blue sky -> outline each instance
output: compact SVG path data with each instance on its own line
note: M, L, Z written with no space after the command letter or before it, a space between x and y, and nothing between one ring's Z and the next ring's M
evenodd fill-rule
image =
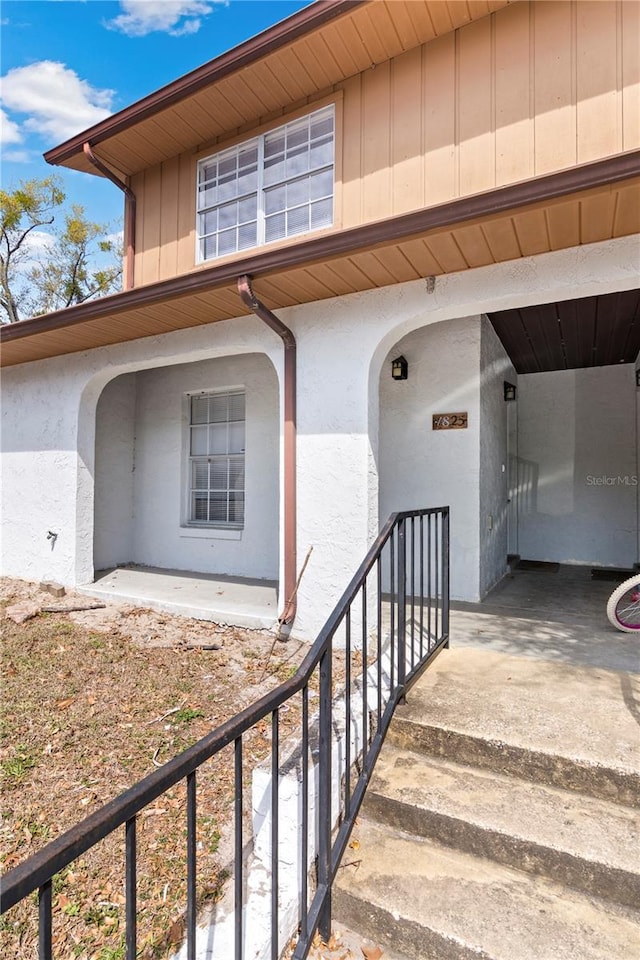
M98 178L46 165L42 153L103 118L132 103L309 4L307 0L123 0L1 0L1 71L2 188L11 189L21 179L43 178L58 170L69 201L82 204L91 220L110 224L122 214L122 195L115 187Z

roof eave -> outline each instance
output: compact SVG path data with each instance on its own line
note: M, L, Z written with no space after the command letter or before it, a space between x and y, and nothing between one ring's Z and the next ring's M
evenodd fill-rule
M301 241L294 245L262 250L250 256L216 265L41 316L2 326L0 330L0 341L7 342L71 326L127 310L151 305L182 294L202 292L234 281L241 273L255 277L350 253L363 248L397 242L428 231L502 213L623 181L640 177L640 150L635 150L542 176L387 219Z
M212 84L292 42L370 0L317 0L314 3L192 71L44 153L44 160L53 165L60 165L81 151L86 142L95 145L123 131L208 85Z

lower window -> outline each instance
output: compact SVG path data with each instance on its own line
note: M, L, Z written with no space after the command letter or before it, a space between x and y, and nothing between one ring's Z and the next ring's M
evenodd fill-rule
M241 528L244 524L245 430L245 394L241 391L223 393L205 393L189 396L189 497L188 522L192 525Z

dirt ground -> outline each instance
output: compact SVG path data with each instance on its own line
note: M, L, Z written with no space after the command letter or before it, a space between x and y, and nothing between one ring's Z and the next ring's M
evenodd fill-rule
M68 606L87 604L88 598L68 593L59 599L40 591L37 584L0 579L0 605L3 609L1 746L2 816L0 823L0 859L5 870L17 865L66 830L293 674L309 648L295 641L279 642L270 631L228 627L112 602L98 609L64 612ZM124 956L123 836L110 836L54 879L54 944L56 956L92 960L121 960ZM170 956L183 936L186 803L184 785L179 784L139 816L138 937L140 959ZM198 888L203 900L215 899L226 876L233 802L233 759L228 748L198 771ZM36 908L33 896L7 913L0 922L0 955L22 960L35 957ZM337 934L328 945L318 942L311 956L336 960L367 957L370 948L346 933ZM270 752L269 724L261 723L243 739L247 771ZM281 712L281 739L296 736L299 714L295 702ZM5 616L16 604L37 614L19 625ZM43 612L44 607L58 607L57 612Z

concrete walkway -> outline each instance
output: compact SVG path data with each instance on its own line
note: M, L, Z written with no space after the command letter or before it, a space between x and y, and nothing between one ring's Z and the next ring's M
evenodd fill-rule
M450 627L451 647L466 646L572 664L578 666L593 666L611 670L640 672L640 638L617 630L610 625L606 616L606 601L616 585L615 581L592 580L590 567L561 566L539 570L515 571L501 581L481 603L452 602Z
M138 566L127 566L97 572L94 583L77 588L79 593L94 597L133 604L197 619L258 629L272 629L277 622L277 584L271 581L234 578L218 575L196 574L184 571Z

